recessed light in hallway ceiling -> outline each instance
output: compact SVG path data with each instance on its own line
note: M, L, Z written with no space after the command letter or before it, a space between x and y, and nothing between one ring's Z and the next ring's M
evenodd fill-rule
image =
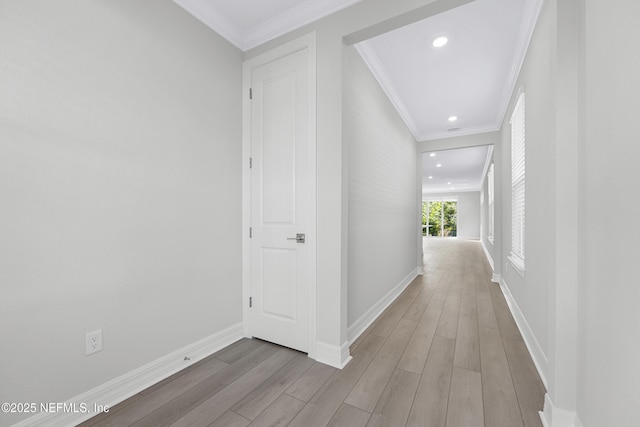
M425 152L422 156L422 176L423 194L444 193L454 190L458 192L471 191L481 191L484 177L492 158L492 149L488 146L480 146L457 149L436 151L438 162L430 156L431 152ZM437 169L437 164L444 165Z
M422 141L496 131L500 129L507 109L542 0L476 0L355 44L363 57L417 140ZM437 49L432 43L441 37L448 37L448 43ZM455 114L459 118L457 122L446 121L448 117ZM435 3L450 3L448 0Z
M437 48L440 48L444 46L448 43L448 38L443 36L439 36L441 37L437 37L433 42L432 45Z

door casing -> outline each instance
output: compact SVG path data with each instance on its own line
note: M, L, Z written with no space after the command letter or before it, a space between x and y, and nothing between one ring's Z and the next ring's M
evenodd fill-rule
M251 147L251 105L249 97L252 69L306 48L308 64L308 85L309 89L308 106L308 137L309 145L307 167L310 174L307 201L310 225L306 233L308 247L308 276L307 280L308 310L308 356L316 360L317 350L316 268L317 238L316 240L317 208L316 139L316 33L312 32L250 59L243 63L243 130L242 153L242 191L243 195L242 220L243 227L242 234L242 286L243 330L246 337L252 337L249 312L249 299L251 295L251 243L249 230L251 226L251 171L250 167Z

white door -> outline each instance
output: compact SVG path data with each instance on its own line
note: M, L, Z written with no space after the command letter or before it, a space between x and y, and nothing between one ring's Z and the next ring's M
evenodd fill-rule
M309 245L306 239L311 227L308 199L310 193L309 144L309 117L308 52L304 49L251 69L251 196L251 275L250 284L251 306L249 316L251 335L292 348L307 352L309 347L308 314Z

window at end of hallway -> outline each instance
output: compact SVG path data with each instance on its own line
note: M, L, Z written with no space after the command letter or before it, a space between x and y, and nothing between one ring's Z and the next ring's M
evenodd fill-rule
M511 173L512 179L511 186L512 206L511 215L512 223L511 252L508 258L515 269L522 275L524 275L525 265L525 95L523 91L519 96L515 107L511 117Z

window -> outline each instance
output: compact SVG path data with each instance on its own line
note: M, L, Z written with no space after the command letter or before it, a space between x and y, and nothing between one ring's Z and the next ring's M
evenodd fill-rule
M513 265L520 274L524 274L525 264L525 94L521 93L518 99L511 118L511 162L512 180L511 184L512 206L512 227L511 252L509 259Z
M457 201L453 200L432 200L423 202L423 236L444 237L457 237Z
M495 192L494 185L494 163L491 163L487 174L488 184L487 192L488 194L488 233L487 237L492 244L494 240L494 196Z

